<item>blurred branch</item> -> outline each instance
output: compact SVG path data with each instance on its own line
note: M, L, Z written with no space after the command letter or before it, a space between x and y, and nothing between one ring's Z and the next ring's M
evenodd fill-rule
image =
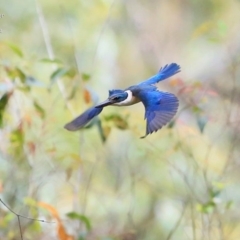
M43 36L45 44L49 58L52 60L54 59L54 54L48 30L42 10L37 0L36 1L36 8L40 24L42 31ZM68 100L68 97L66 93L65 88L62 82L59 79L56 81L59 89L63 97L67 107L70 111L72 115L74 115L74 111L71 105ZM57 69L55 65L54 70L56 70Z
M193 202L191 200L190 205L191 217L191 221L192 225L191 223L192 226L193 240L196 240L196 225L195 221L196 217L195 218L195 213L194 209L195 210Z
M95 62L98 50L100 43L101 38L104 32L106 27L110 20L110 14L113 8L114 4L116 1L117 0L113 0L109 8L106 18L101 30L99 35L98 38L96 46L93 57L92 68L94 69Z
M32 221L37 221L47 223L54 223L56 222L52 222L39 219L36 219L24 216L19 214L14 211L4 203L2 199L0 197L0 202L11 212L16 216L17 216L19 228L20 232L21 240L23 240L23 236L22 229L21 225L20 218L24 218Z

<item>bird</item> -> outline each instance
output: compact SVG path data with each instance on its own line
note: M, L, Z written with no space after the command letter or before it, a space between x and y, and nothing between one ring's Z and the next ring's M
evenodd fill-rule
M167 92L160 91L155 84L172 76L176 74L181 71L180 67L177 63L172 63L166 65L159 70L157 74L153 76L148 79L137 84L129 87L123 90L117 89L109 90L109 94L108 98L104 101L88 109L80 115L65 125L64 128L70 131L76 131L84 127L95 117L101 113L104 107L111 106L129 106L137 103L142 102L145 108L146 131L145 135L140 138L144 138L150 134L157 131L172 120L176 113L178 109L179 105L179 100L174 94Z

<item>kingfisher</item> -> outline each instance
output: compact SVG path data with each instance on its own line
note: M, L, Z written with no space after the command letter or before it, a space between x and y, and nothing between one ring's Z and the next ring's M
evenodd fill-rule
M87 124L95 117L101 113L104 107L111 106L129 106L137 103L142 102L145 108L146 134L142 138L157 131L172 120L176 113L179 105L179 100L174 94L158 90L155 84L172 76L179 72L180 72L180 67L177 63L168 64L161 68L157 74L144 81L137 84L129 87L124 90L117 89L109 90L109 96L106 100L87 110L70 122L65 125L64 128L70 131L76 131L82 128Z

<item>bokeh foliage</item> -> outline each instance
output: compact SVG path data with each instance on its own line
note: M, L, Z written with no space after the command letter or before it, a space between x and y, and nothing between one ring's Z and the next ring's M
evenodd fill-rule
M28 1L20 2L12 0L0 2L0 44L0 198L12 210L21 215L53 222L41 222L21 219L23 239L93 239L110 240L159 239L184 240L189 239L240 240L240 174L239 100L240 92L240 37L239 33L240 11L240 2L236 0L224 0L120 1L100 0L78 1ZM63 129L64 124L93 104L106 98L109 89L127 87L154 75L160 67L175 61L182 66L182 72L170 79L159 84L159 88L176 94L180 100L180 108L176 117L167 127L143 140L138 138L145 133L144 107L140 104L126 108L109 107L85 129L76 133L70 133ZM1 203L0 208L0 239L20 239L19 226L16 216Z

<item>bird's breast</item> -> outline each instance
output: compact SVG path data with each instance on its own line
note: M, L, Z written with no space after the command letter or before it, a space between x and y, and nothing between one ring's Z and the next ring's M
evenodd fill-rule
M113 104L115 106L129 106L137 103L141 101L137 98L138 97L133 96L132 92L129 90L125 91L128 93L128 97L123 101Z

